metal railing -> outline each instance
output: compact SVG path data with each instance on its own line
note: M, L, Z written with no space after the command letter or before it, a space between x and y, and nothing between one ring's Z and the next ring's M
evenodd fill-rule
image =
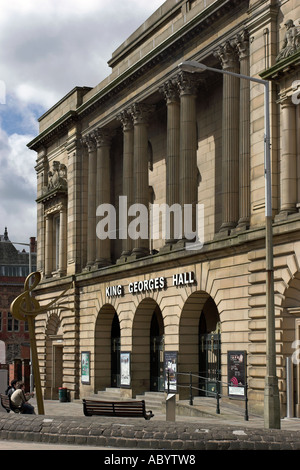
M181 373L177 372L174 377L176 380L176 391L179 387L182 388L189 388L189 404L193 406L194 397L199 396L199 392L204 392L206 396L211 397L216 399L216 414L220 414L220 401L222 397L229 397L229 394L224 394L220 391L224 388L227 390L229 386L232 386L232 384L218 380L213 378L209 378L198 375L191 372L185 373ZM231 397L231 399L236 400L240 400L245 402L245 408L244 417L245 421L249 421L248 406L248 385L247 383L244 385L239 385L238 388L243 388L244 390L243 396L241 398L237 397ZM171 390L172 383L171 385L169 370L167 376L167 388L168 394L174 390ZM188 378L188 381L185 383L178 383L177 376L184 376ZM195 385L195 381L196 382L200 383L200 381L206 384L204 388ZM217 390L209 389L208 385L213 385L214 383ZM198 392L194 393L195 389Z

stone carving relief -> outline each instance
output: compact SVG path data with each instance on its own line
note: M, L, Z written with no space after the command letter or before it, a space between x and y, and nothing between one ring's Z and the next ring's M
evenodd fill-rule
M295 26L293 20L287 20L285 23L286 31L281 51L276 58L276 63L294 54L300 50L300 26Z
M52 165L52 169L48 173L48 183L47 190L50 191L53 189L67 189L67 170L66 165L62 164L58 161L54 161Z

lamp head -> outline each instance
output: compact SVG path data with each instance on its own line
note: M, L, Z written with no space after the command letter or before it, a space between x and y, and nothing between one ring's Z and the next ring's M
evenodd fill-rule
M190 60L192 61L184 61L179 64L178 67L179 68L183 71L194 73L201 73L206 70L207 70L208 67L205 65L196 61Z

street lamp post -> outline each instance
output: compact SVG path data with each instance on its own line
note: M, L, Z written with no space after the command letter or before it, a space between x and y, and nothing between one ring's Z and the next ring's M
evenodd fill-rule
M264 162L265 184L265 223L266 227L265 231L266 253L266 377L264 395L264 423L266 428L280 429L280 408L278 384L278 380L276 374L276 355L275 332L274 286L273 249L272 214L271 164L270 153L270 122L269 99L269 82L265 80L253 77L220 69L209 67L204 64L194 61L184 61L177 66L183 71L194 73L200 73L205 71L209 71L225 75L229 75L264 85L264 112L265 116L264 123Z

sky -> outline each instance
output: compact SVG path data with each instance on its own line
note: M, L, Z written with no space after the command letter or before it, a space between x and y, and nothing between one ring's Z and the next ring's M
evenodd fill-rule
M27 148L27 144L38 135L38 118L72 89L76 86L95 86L111 73L107 64L114 50L131 34L158 8L163 4L164 0L0 0L0 186L0 236L7 227L11 242L29 243L29 238L36 235L36 174L35 169L36 153ZM19 249L29 249L25 246L14 245Z

